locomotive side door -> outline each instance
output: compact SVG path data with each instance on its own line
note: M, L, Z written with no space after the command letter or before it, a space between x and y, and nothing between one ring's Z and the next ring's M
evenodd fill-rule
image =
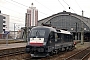
M50 36L50 46L53 46L54 48L55 44L55 32L51 31Z

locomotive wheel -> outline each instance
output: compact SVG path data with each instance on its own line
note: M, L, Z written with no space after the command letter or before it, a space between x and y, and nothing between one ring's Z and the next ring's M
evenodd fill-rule
M68 51L67 47L65 47L65 51Z
M65 47L64 47L60 49L62 50L60 51L65 51Z
M52 50L49 54L50 56L54 55L54 52Z
M51 52L49 52L50 57L51 56L55 54L52 50Z
M70 51L74 49L73 48L72 46L69 46L69 49Z

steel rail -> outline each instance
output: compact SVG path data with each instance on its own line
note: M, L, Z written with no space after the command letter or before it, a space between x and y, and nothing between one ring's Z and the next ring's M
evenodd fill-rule
M90 47L87 48L76 53L64 59L64 60L68 60L76 56L82 52L87 51L85 50L90 49ZM84 57L82 57L83 60L85 58L85 54ZM87 57L88 54L90 53L86 54Z
M86 54L81 60L84 60L90 53L90 52Z
M13 51L13 49L5 51L0 51L0 58L7 56L13 56L14 54L14 56L18 54L24 54L25 53L25 49L23 48L17 48L15 49Z

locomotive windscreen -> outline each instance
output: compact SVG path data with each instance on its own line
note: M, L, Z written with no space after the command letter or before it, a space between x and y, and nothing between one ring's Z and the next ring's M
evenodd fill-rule
M45 34L45 30L43 30L39 29L41 30L37 29L39 30L34 29L36 30L31 30L30 37L30 45L37 46L42 46L47 43L44 42L45 38L44 40Z
M32 30L30 34L30 38L43 38L45 35L45 30Z

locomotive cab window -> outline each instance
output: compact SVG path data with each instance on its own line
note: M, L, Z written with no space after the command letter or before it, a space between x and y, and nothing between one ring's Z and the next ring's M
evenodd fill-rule
M50 33L50 39L55 39L55 34L52 30Z
M58 38L57 36L57 41L58 43L61 42L61 35L62 34L58 33L57 34Z

